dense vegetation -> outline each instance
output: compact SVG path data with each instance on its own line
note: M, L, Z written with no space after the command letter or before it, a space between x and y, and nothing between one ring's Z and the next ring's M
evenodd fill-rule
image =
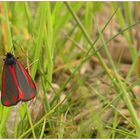
M1 72L2 70L3 62L6 52L11 51L28 70L36 84L38 93L36 98L32 101L19 103L15 106L11 107L5 107L0 104L0 137L3 138L140 138L140 85L140 59L139 55L140 39L139 29L140 23L139 19L140 15L139 9L140 5L138 2L53 2L0 2L0 38Z

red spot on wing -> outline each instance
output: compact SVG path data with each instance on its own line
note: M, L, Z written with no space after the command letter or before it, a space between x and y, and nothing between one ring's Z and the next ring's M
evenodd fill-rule
M20 96L20 99L25 99L25 96L23 92Z
M13 100L16 102L18 98L15 96L13 96Z
M33 92L30 96L30 99L32 99L35 95Z
M5 103L6 106L8 106L12 103L8 100L6 100Z

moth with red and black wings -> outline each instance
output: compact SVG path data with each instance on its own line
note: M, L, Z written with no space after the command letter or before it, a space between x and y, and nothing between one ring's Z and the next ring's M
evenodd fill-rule
M9 53L7 53L3 68L2 75L2 86L1 101L3 105L8 106L16 105L20 100L23 101L28 101L34 98L37 93L35 84L34 83L30 76L23 66L18 61L14 56L13 54Z

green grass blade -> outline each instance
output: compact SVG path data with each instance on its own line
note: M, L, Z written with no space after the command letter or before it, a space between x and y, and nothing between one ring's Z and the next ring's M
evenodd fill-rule
M40 54L42 46L44 34L45 25L46 21L46 17L45 19L46 15L46 3L44 2L42 2L40 6L43 7L39 10L41 10L40 13L40 20L39 27L38 36L37 36L35 49L34 60L36 60L40 59ZM35 76L38 66L38 62L37 62L33 65L31 73L33 80L35 77Z

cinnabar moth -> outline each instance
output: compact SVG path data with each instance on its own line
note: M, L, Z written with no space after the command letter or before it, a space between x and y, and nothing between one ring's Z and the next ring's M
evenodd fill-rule
M5 58L2 74L2 88L1 97L1 101L4 106L9 106L16 105L20 100L23 101L28 101L34 98L37 93L36 88L36 87L33 81L28 73L22 65L14 56L12 53L7 53L6 56L6 60Z

